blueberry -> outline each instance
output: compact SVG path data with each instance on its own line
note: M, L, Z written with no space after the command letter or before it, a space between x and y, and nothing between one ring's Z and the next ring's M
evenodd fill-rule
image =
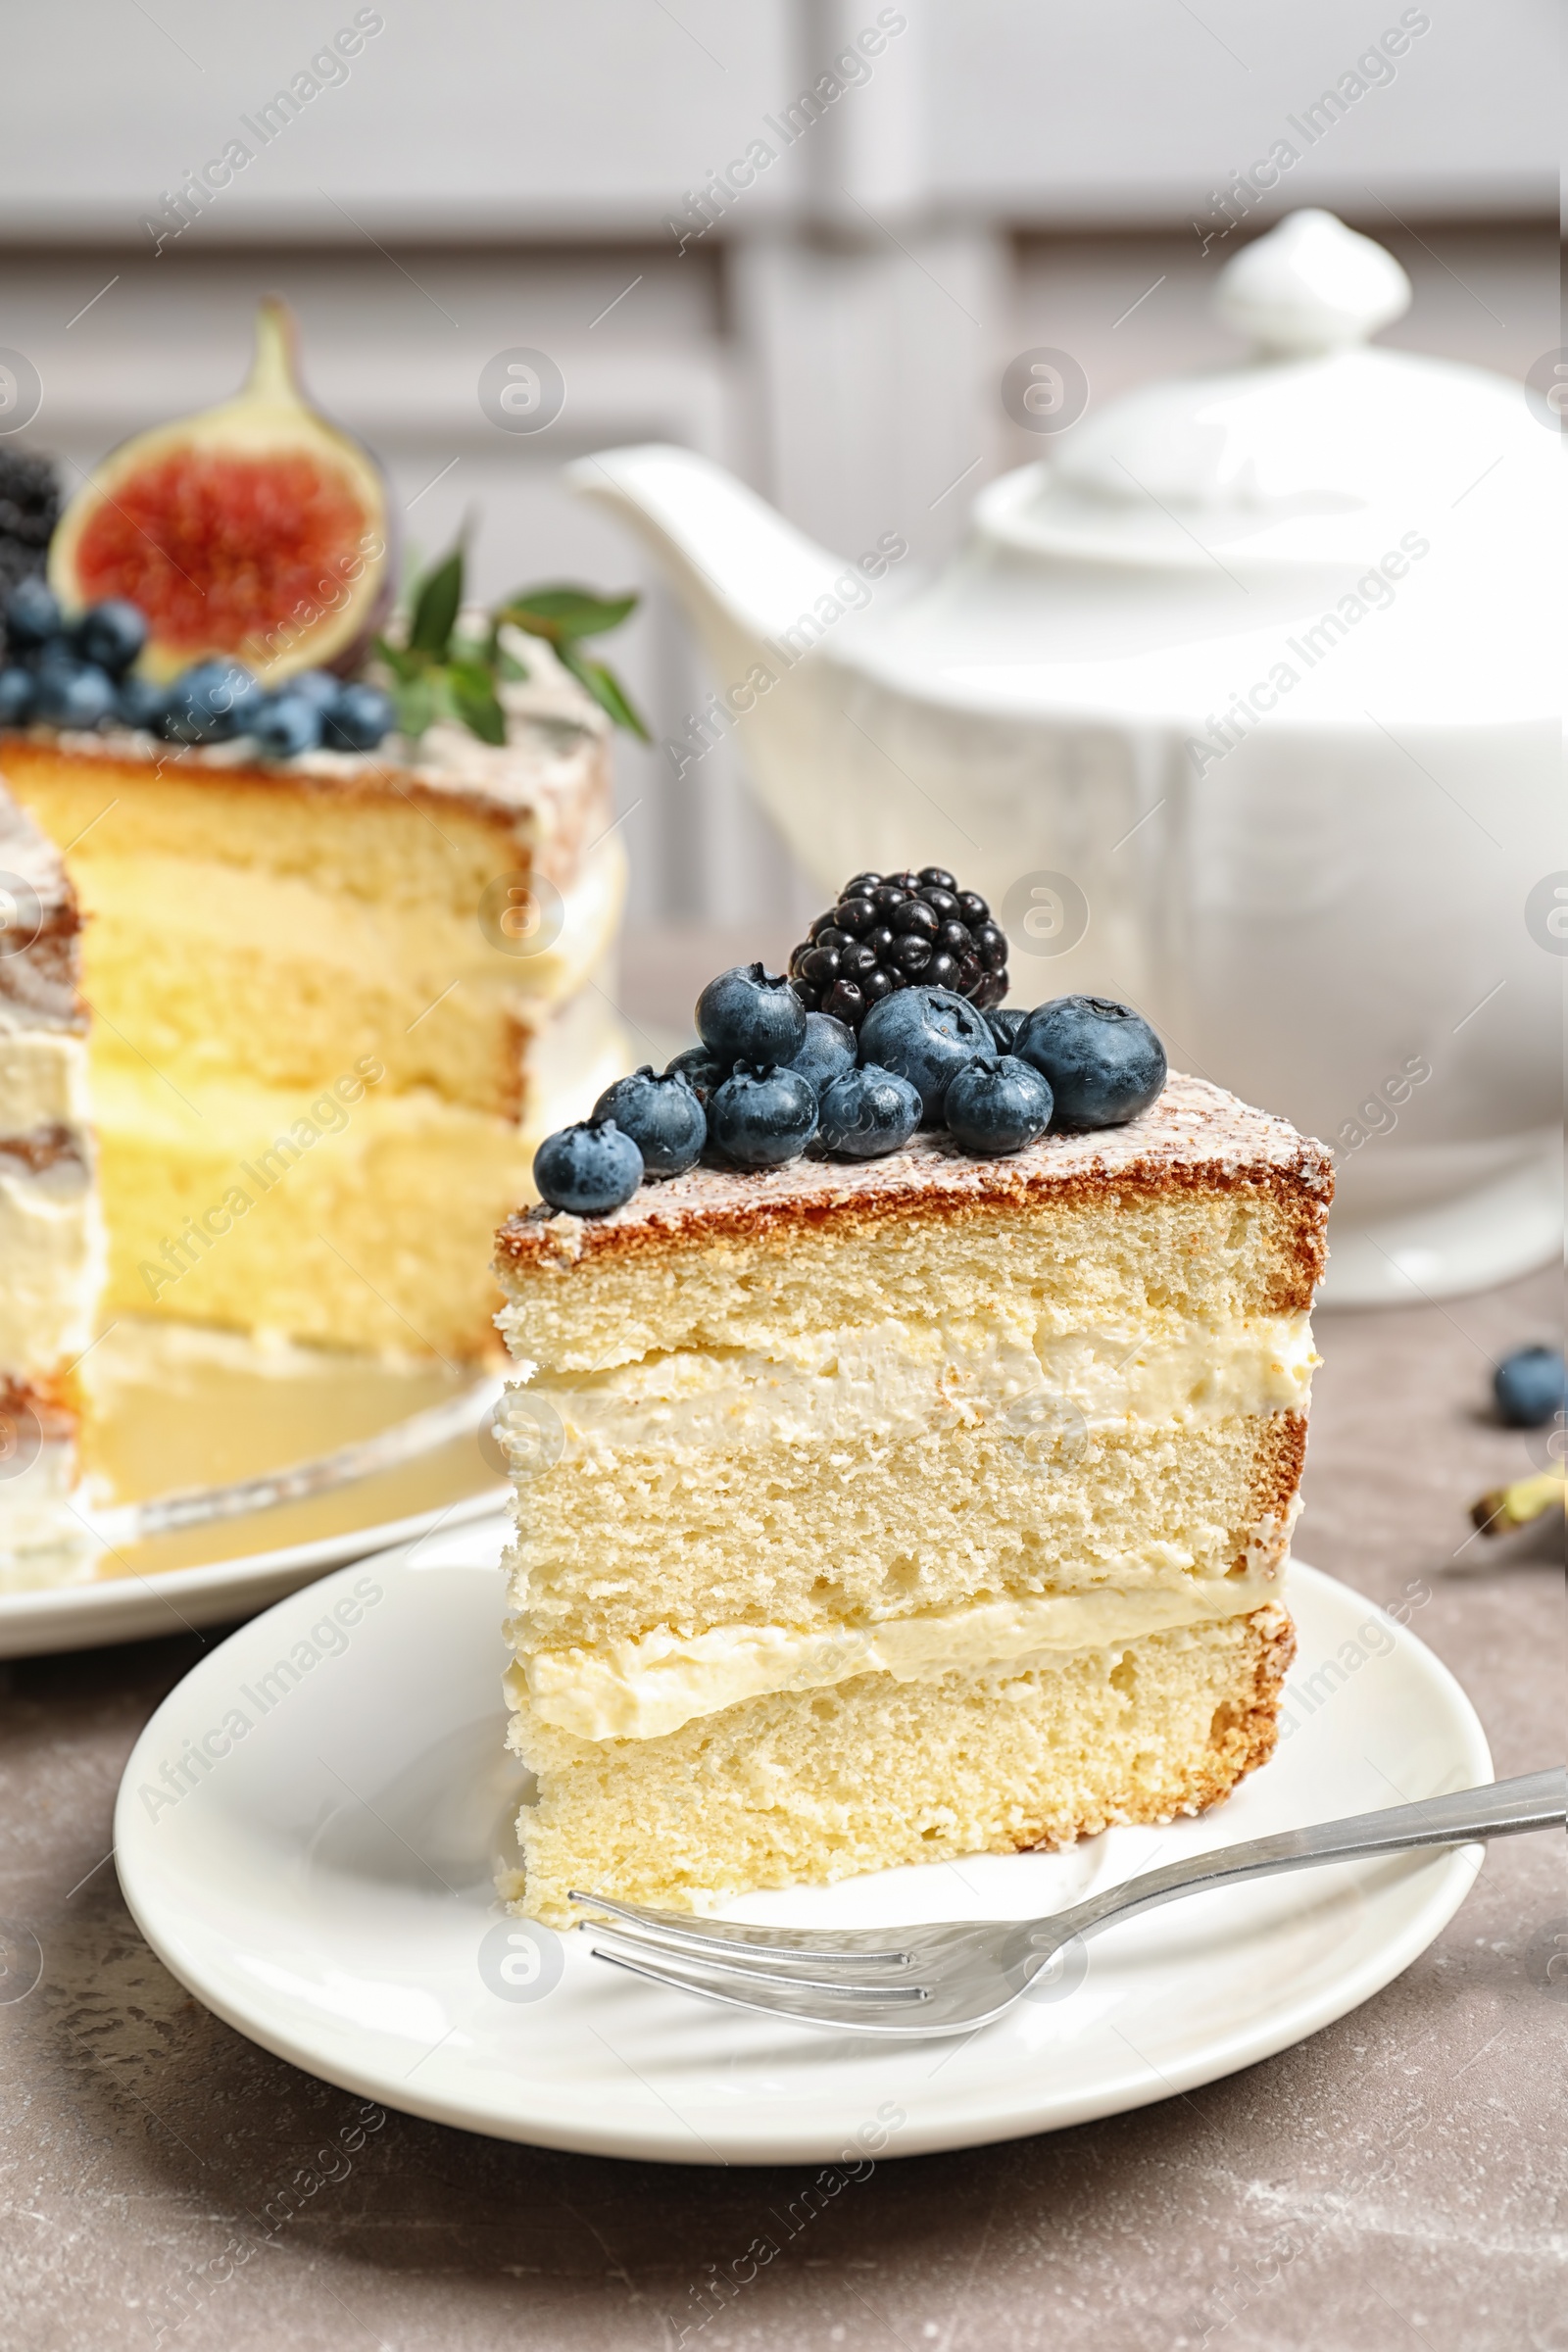
M1494 1391L1498 1416L1506 1426L1518 1428L1543 1427L1568 1405L1568 1371L1561 1350L1539 1345L1518 1349L1498 1363L1494 1373Z
M715 1090L707 1108L710 1137L727 1158L744 1167L773 1167L798 1157L817 1130L818 1098L809 1080L787 1066L741 1065Z
M645 1166L637 1145L611 1120L591 1119L560 1130L545 1138L533 1158L534 1183L547 1204L580 1216L603 1214L632 1199L642 1180Z
M13 666L0 670L0 725L13 726L24 724L32 714L36 682L32 672L24 668Z
M68 667L54 662L40 668L35 679L34 715L47 723L68 729L91 730L115 713L116 697L114 684L105 671L91 664L76 662Z
M172 740L192 744L222 741L249 730L252 713L259 709L263 690L244 666L232 661L213 660L188 667L171 686L164 731Z
M856 1067L857 1041L854 1033L846 1024L823 1012L809 1011L807 1015L807 1035L800 1052L793 1056L789 1065L809 1080L820 1098L825 1088L833 1078Z
M116 691L116 714L122 724L155 734L161 733L168 709L169 687L133 672L119 682Z
M705 986L696 1005L695 1022L701 1041L726 1070L740 1060L763 1068L792 1062L807 1040L807 1010L785 977L767 973L760 961L727 970Z
M118 680L129 669L144 648L149 630L141 610L125 599L110 599L89 609L75 624L73 634L74 644L83 661L96 664Z
M317 704L288 688L268 696L250 722L249 730L264 758L283 760L319 748L322 731L321 710Z
M684 1079L705 1106L714 1089L722 1082L724 1071L718 1062L701 1046L683 1052L672 1058L663 1074L666 1078L677 1077Z
M944 1092L957 1069L979 1053L994 1054L995 1042L983 1015L964 1000L940 988L910 987L880 1000L866 1014L858 1035L863 1062L879 1065L908 1080L922 1098L924 1125L940 1125Z
M656 1075L651 1065L643 1065L635 1074L616 1081L602 1094L594 1105L594 1119L611 1121L639 1148L646 1172L651 1176L668 1176L681 1173L696 1163L708 1136L704 1106L682 1074Z
M951 1134L965 1152L981 1156L1017 1152L1043 1136L1050 1124L1054 1106L1053 1091L1047 1080L1026 1062L1005 1054L978 1055L956 1074L947 1090L943 1111Z
M1027 1008L987 1008L984 1016L998 1046L1004 1054L1011 1054L1015 1049L1017 1038L1028 1016Z
M1055 1124L1064 1129L1094 1129L1127 1122L1154 1102L1164 1085L1167 1071L1166 1056L1152 1029L1133 1008L1113 1001L1085 996L1065 996L1032 1010L1015 1041L1014 1052L1048 1079L1055 1098Z
M336 704L344 688L344 681L331 673L318 668L313 668L298 673L280 682L275 691L303 697L323 713Z
M821 1097L818 1138L827 1151L860 1160L881 1157L904 1147L921 1123L921 1096L907 1079L871 1063L833 1077Z
M360 683L344 684L335 698L326 708L323 723L323 742L330 748L359 752L374 750L395 725L396 713L391 698L377 686Z
M5 606L5 624L8 641L13 650L18 652L38 648L61 635L63 622L58 601L41 576L30 575L18 582Z

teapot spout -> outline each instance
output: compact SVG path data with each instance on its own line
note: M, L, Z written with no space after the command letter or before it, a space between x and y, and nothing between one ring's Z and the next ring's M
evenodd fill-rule
M620 514L655 555L676 592L720 678L737 680L808 612L846 564L793 528L742 482L697 454L674 445L649 444L606 451L574 462L564 470L568 488Z

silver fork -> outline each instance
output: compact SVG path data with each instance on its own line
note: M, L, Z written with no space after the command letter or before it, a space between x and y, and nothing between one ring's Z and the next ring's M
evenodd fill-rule
M961 1923L893 1930L801 1932L693 1919L575 1889L569 1899L609 1918L591 1931L624 1948L594 1946L594 1956L663 1984L739 2007L863 2034L926 2038L968 2032L995 2020L1019 1999L1063 1945L1179 1896L1276 1872L1561 1827L1568 1818L1568 1770L1558 1768L1202 1853L1143 1874L1062 1912L1039 1920Z

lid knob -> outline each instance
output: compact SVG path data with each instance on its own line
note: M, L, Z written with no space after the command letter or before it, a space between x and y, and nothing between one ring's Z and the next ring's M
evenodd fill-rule
M1259 355L1303 357L1328 353L1362 341L1405 312L1411 300L1410 280L1396 259L1374 241L1351 230L1325 209L1307 208L1294 213L1232 258L1220 273L1213 304L1222 321L1249 339Z

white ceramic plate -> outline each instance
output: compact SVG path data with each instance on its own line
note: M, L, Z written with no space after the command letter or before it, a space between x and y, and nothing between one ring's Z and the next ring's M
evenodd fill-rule
M392 2107L494 2135L572 2150L676 2161L848 2163L1005 2139L1131 2108L1222 2076L1290 2045L1366 2000L1409 1964L1448 1921L1475 1877L1482 1848L1330 1868L1193 1897L1106 1933L1003 2021L964 2041L877 2044L753 2018L650 1985L594 1960L584 1934L562 1936L503 1913L490 1884L496 1861L515 1859L510 1830L521 1777L503 1751L501 1521L489 1520L338 1571L244 1627L191 1672L152 1719L127 1764L117 1810L117 1862L128 1903L150 1943L186 1987L243 2034L308 2071ZM1480 1723L1453 1678L1410 1633L1336 1581L1298 1565L1289 1591L1300 1637L1278 1756L1210 1816L1160 1831L1115 1830L1065 1854L981 1857L745 1901L733 1915L811 1926L1041 1913L1162 1858L1492 1779Z
M456 1397L471 1377L430 1361L406 1363L248 1339L193 1326L126 1317L107 1331L86 1358L92 1401L88 1470L99 1499L110 1504L267 1474L390 1429L414 1414ZM0 1658L127 1642L225 1622L252 1613L344 1562L497 1509L500 1464L467 1436L335 1490L237 1518L120 1544L102 1554L94 1575L78 1583L0 1592Z

